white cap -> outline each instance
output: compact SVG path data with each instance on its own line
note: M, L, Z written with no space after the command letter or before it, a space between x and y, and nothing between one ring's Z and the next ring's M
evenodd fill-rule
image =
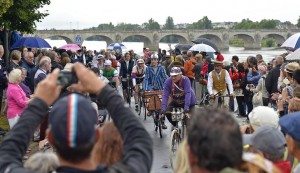
M101 59L105 57L101 54L99 54L96 59Z
M138 64L143 63L144 63L144 60L142 59L138 59L137 62Z
M152 54L151 57L152 60L154 58L158 59L158 55L154 54Z
M104 65L105 66L111 66L112 62L109 60L105 60Z
M264 106L258 106L251 111L249 115L250 124L253 128L255 130L260 127L266 125L273 126L271 127L277 128L279 127L278 120L279 122L279 117L276 111L272 108Z

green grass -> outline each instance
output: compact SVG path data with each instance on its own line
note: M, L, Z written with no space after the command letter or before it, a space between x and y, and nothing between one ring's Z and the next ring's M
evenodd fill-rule
M9 126L8 121L6 115L2 115L4 114L0 115L0 127L7 131L9 130Z

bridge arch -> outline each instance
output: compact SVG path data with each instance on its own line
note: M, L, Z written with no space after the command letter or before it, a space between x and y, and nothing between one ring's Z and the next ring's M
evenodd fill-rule
M151 44L151 40L147 37L143 35L132 35L125 37L123 40L123 42L143 42L146 47L148 47L145 45L149 45Z
M66 36L60 35L52 35L54 36L50 36L46 38L52 39L53 38L58 37L66 41L67 44L69 44L73 43L73 40Z
M90 35L92 36L88 36L88 37L84 39L87 41L105 41L107 44L108 45L114 42L113 39L112 39L109 37L102 35Z
M189 42L187 38L181 35L177 34L167 34L163 36L159 39L159 42L173 43L188 44L189 44Z
M284 36L283 36L279 34L268 34L264 36L263 35L262 39L272 38L275 39L276 43L276 46L283 44L283 43L285 40Z
M196 38L205 38L209 40L215 44L220 50L224 48L225 47L226 47L224 43L220 37L216 35L210 34L202 34L204 35L200 35Z
M244 48L247 49L252 49L253 47L254 44L255 46L255 40L252 36L245 34L236 34L232 36L237 39L242 39L244 42Z

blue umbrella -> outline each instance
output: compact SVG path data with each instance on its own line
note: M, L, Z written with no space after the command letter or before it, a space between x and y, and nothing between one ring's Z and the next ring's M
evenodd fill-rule
M48 42L41 38L37 37L24 37L18 40L12 45L11 49L14 49L19 48L23 46L24 46L28 48L51 48L50 44Z
M111 50L115 50L119 49L120 50L127 49L124 44L120 43L112 43L108 45L107 49Z

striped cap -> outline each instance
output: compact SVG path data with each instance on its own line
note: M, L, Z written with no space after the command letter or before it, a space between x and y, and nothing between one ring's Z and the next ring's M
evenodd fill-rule
M78 94L73 93L58 100L53 106L50 113L49 118L49 126L52 133L56 142L63 146L66 146L70 148L75 148L87 145L95 141L95 132L96 128L97 118L96 110L92 107L91 103L88 99L83 96Z

